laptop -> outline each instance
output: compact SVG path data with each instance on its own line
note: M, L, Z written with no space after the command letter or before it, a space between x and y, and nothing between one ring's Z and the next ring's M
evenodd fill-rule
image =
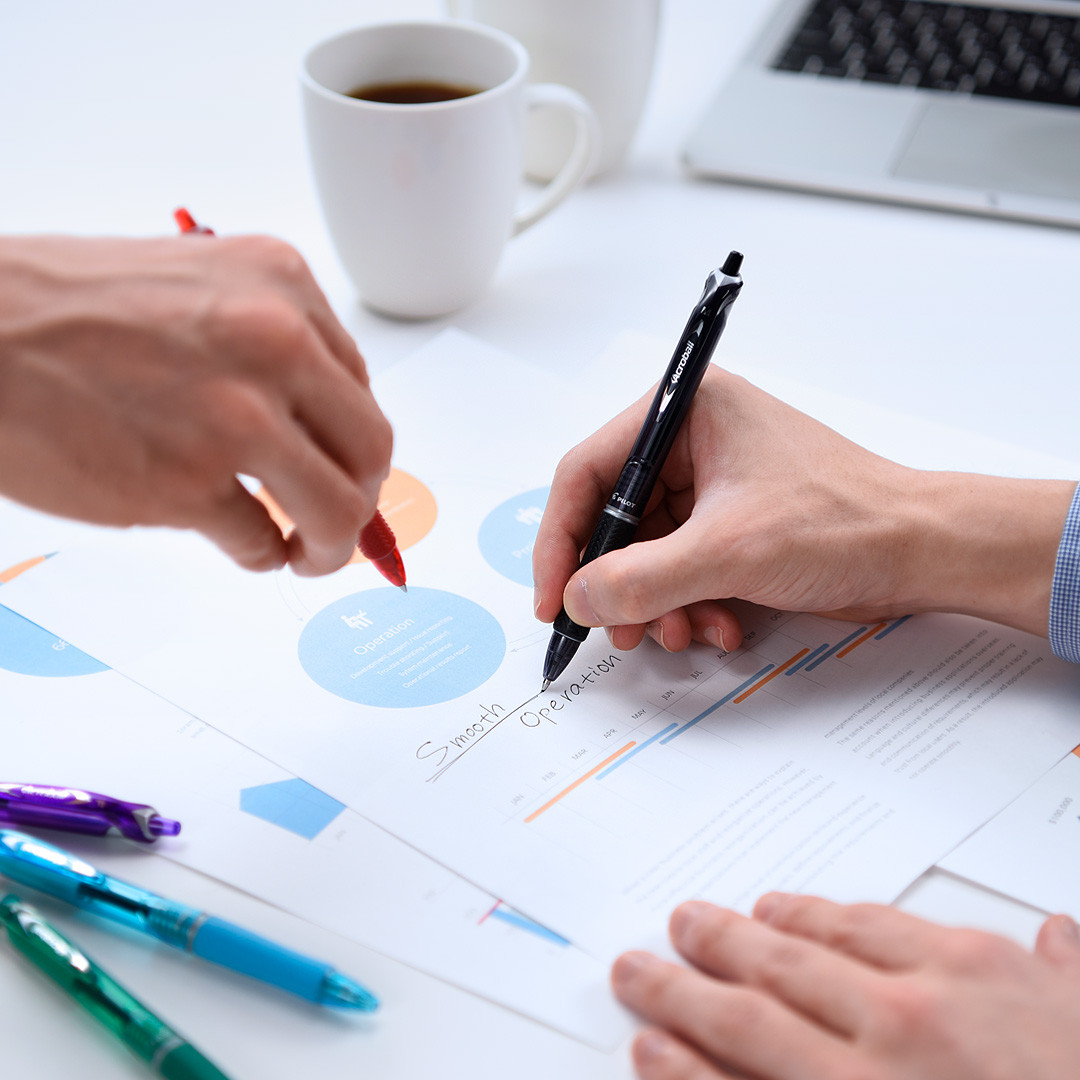
M1080 227L1080 2L1057 0L968 3L910 0L782 0L686 144L684 161L692 175L795 188Z

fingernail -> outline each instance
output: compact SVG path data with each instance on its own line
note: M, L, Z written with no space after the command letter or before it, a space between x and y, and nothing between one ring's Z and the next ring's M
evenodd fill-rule
M617 985L631 982L644 972L655 960L653 956L646 952L637 951L625 953L618 957L612 969L612 980Z
M567 614L577 625L594 627L603 625L604 621L594 612L588 593L588 582L583 578L577 578L568 588L564 594L564 606Z
M1067 915L1063 915L1059 921L1060 931L1073 942L1080 942L1080 927L1074 919Z
M722 631L718 627L710 626L705 629L704 634L705 640L711 645L725 653L729 651L725 645Z
M709 913L716 910L713 905L702 901L687 901L679 905L673 912L669 920L669 935L673 943L679 946L688 946L696 928L703 920L707 918Z
M542 602L542 598L539 589L534 589L534 616L538 617L539 609Z
M774 892L763 895L754 906L753 916L760 921L769 921L773 917L789 894L778 892Z
M646 625L646 632L656 640L659 645L667 651L667 647L664 640L664 629L662 621L654 621Z
M673 1040L662 1032L655 1030L647 1030L639 1035L634 1042L634 1057L637 1065L655 1064L660 1062L670 1054L674 1048Z
M689 929L705 918L710 911L715 910L713 905L703 901L687 901L680 904L672 914L670 926L673 933L682 932Z

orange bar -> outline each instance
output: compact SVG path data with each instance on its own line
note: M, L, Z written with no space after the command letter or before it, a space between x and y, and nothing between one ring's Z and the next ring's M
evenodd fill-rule
M621 755L636 745L636 741L631 741L557 794L542 806L524 819L525 823L529 823L584 782L599 772Z
M878 624L867 631L849 645L836 654L836 658L842 658L864 642L885 628L888 624L887 621Z
M737 697L733 699L733 704L739 704L752 694L771 680L783 672L793 664L810 652L809 648L804 648L783 664L776 668L754 685Z
M1073 749L1072 754L1076 755L1076 756L1080 757L1080 746L1077 746L1077 747Z
M0 584L8 583L16 578L22 573L46 561L46 556L38 556L15 565L4 571L0 572Z

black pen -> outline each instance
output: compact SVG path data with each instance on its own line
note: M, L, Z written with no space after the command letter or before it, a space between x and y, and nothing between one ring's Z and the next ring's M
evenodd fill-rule
M743 285L740 273L743 255L732 250L721 268L709 274L701 297L690 316L612 495L605 505L581 561L582 566L608 552L628 546L647 507L652 491L726 324L728 314ZM561 675L590 630L573 622L563 609L555 620L544 663L542 692Z

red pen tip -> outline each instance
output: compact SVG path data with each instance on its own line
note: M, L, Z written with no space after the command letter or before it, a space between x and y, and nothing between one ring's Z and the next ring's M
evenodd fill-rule
M179 228L182 233L193 233L213 235L213 230L205 226L199 225L190 213L186 208L181 207L175 210L173 216Z
M392 530L381 514L377 510L372 519L362 530L358 539L358 546L362 554L371 561L386 579L403 590L406 582L404 565L396 545L396 539Z

